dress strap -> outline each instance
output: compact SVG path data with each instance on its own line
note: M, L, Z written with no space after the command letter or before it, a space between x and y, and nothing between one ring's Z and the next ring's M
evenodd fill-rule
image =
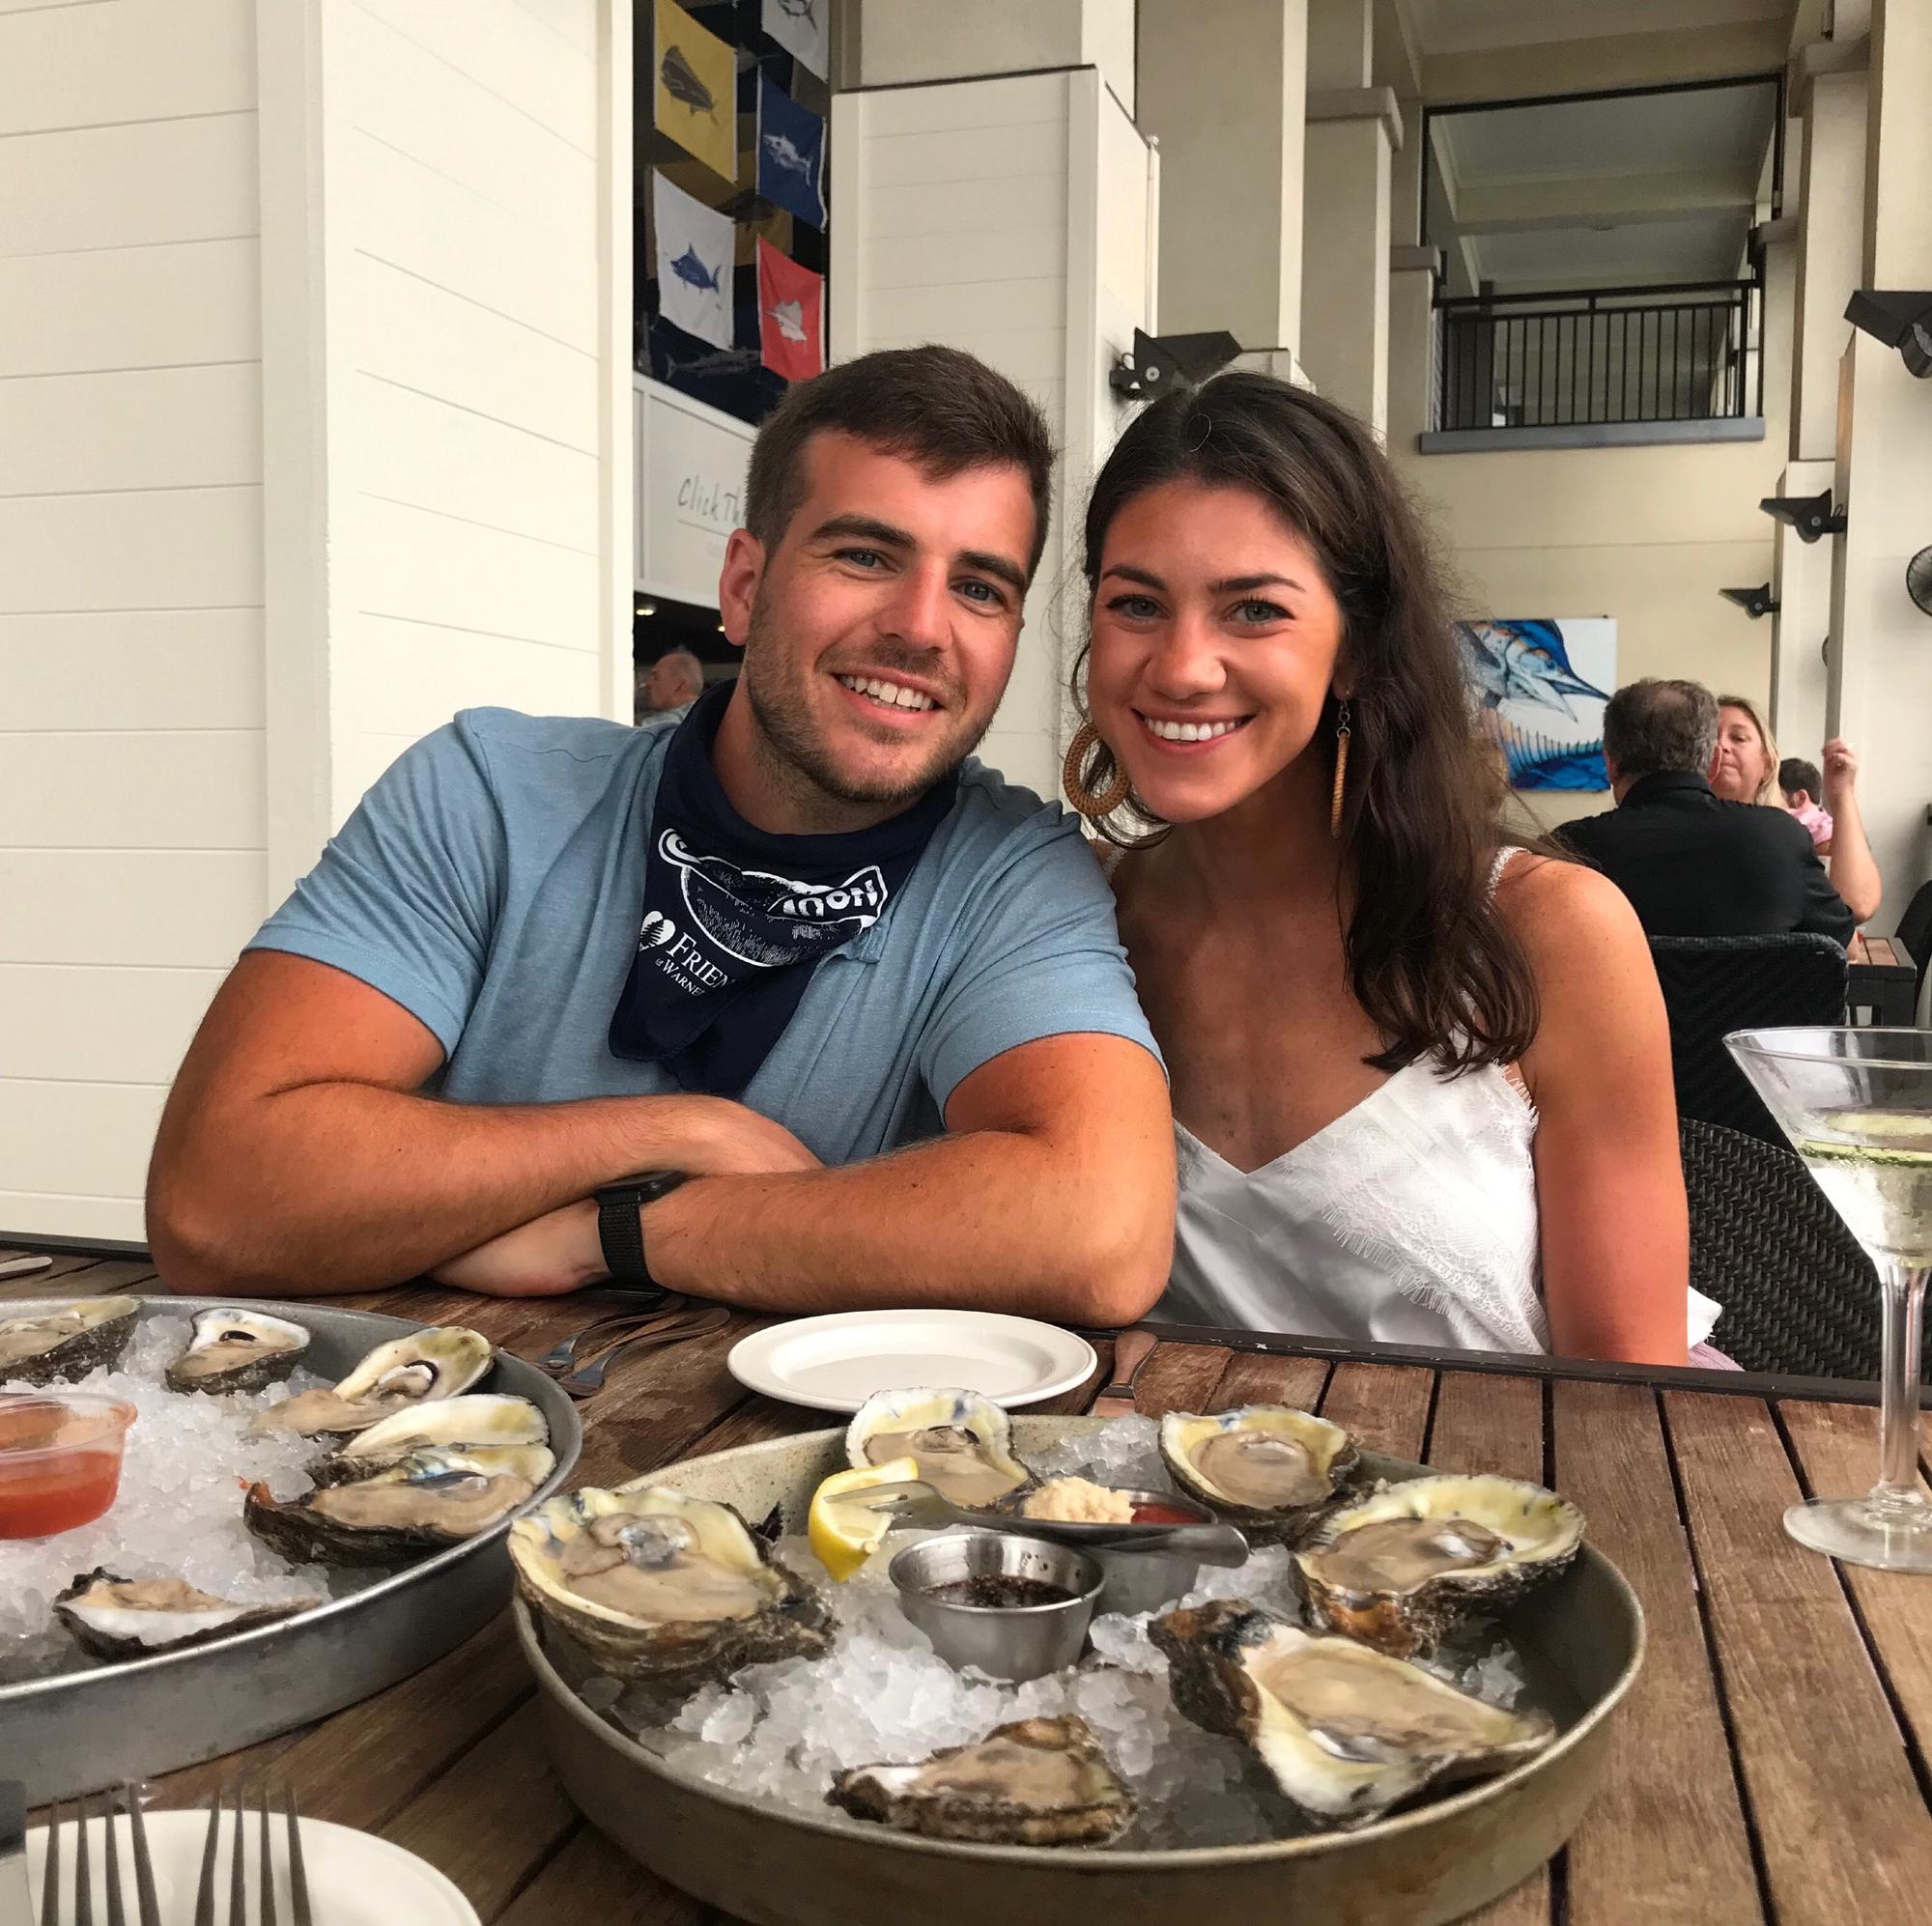
M1505 844L1497 849L1492 863L1487 885L1488 893L1492 896L1505 871L1514 858L1522 852L1521 846Z

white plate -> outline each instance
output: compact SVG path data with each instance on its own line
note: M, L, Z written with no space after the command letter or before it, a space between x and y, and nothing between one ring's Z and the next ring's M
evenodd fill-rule
M1095 1368L1095 1352L1082 1338L1050 1324L1014 1316L950 1310L903 1310L840 1314L803 1318L754 1333L736 1344L726 1361L732 1375L751 1389L780 1401L822 1410L851 1413L877 1391L919 1386L972 1388L1005 1408L1033 1403L1079 1386Z
M303 1862L313 1912L327 1926L480 1926L478 1915L453 1884L421 1858L377 1836L332 1823L303 1817L300 1823ZM203 1811L145 1812L144 1821L162 1926L191 1926L208 1824ZM286 1819L274 1810L270 1827L278 1919L294 1918L287 1877ZM73 1832L71 1804L63 1808L60 1844L62 1893L59 1926L72 1926ZM89 1826L93 1912L97 1921L106 1917L105 1836L99 1818ZM117 1816L118 1858L128 1920L138 1918L130 1832L126 1816ZM249 1916L259 1917L259 1824L252 1813L243 1832ZM217 1918L226 1919L234 1820L231 1812L223 1817L216 1862ZM46 1828L39 1826L28 1832L27 1856L38 1919Z

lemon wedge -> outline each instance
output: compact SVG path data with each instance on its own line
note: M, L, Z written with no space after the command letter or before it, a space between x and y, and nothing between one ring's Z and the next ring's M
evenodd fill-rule
M882 1464L865 1466L828 1476L815 1489L809 1512L808 1534L812 1551L836 1580L845 1581L862 1569L892 1528L895 1515L890 1508L871 1509L859 1502L847 1502L871 1487L919 1480L918 1459L908 1457Z

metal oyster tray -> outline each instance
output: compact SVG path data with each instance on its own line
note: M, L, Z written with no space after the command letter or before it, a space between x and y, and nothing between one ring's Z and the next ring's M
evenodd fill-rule
M289 1620L181 1651L0 1686L0 1772L25 1780L30 1805L194 1765L316 1720L415 1674L479 1629L501 1608L511 1589L505 1520L482 1535L398 1570L362 1590ZM145 1298L142 1315L185 1316L233 1304L297 1319L313 1333L303 1366L336 1379L377 1345L427 1327L418 1321L305 1303L159 1295ZM545 1497L568 1479L582 1447L582 1428L572 1402L535 1367L500 1351L481 1389L525 1396L544 1410L557 1467L536 1496ZM57 1311L71 1298L9 1299L9 1317Z
M1103 1917L1110 1926L1246 1926L1276 1919L1369 1926L1431 1926L1465 1915L1524 1879L1563 1845L1590 1801L1608 1759L1614 1713L1635 1678L1643 1649L1642 1610L1611 1561L1587 1543L1572 1570L1503 1615L1538 1701L1557 1714L1561 1734L1546 1752L1500 1776L1361 1827L1240 1846L1153 1850L964 1845L771 1805L676 1770L586 1708L574 1687L587 1675L582 1655L536 1623L521 1600L513 1607L519 1637L539 1685L539 1706L550 1757L572 1799L602 1831L665 1879L729 1915L761 1926L1065 1926L1067 1920ZM801 1529L817 1480L846 1464L840 1431L822 1431L696 1458L657 1474L691 1495L728 1501L753 1519L781 1506L788 1529ZM1012 1441L1021 1456L1104 1420L1015 1415ZM1395 1481L1424 1475L1426 1467L1363 1452L1364 1472Z

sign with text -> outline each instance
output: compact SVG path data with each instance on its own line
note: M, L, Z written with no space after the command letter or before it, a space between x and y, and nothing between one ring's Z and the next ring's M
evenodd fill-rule
M647 378L636 379L637 515L637 589L705 607L716 607L718 578L728 535L743 523L743 491L753 432L753 427Z

